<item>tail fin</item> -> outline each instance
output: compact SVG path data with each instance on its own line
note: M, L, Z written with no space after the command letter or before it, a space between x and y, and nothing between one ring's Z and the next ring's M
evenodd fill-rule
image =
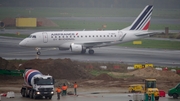
M147 5L142 11L139 15L130 26L124 29L125 30L148 30L150 24L151 14L152 16L153 6L151 5Z

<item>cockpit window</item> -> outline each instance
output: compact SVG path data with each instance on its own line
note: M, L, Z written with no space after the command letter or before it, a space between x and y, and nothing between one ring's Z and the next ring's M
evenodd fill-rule
M33 36L31 35L27 38L31 38Z
M36 38L35 34L34 36L33 34L32 38Z
M36 38L36 35L31 35L27 38Z

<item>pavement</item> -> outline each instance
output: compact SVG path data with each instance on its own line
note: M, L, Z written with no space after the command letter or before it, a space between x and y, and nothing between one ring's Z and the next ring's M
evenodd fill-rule
M155 49L138 48L134 48L122 47L114 46L98 48L94 48L95 54L93 55L85 54L83 55L79 53L73 53L69 50L70 51L60 51L56 48L49 48L41 49L41 55L39 56L36 55L36 50L33 48L20 47L18 44L23 39L18 38L14 38L0 37L0 48L1 46L0 52L0 56L5 59L26 59L26 60L38 58L41 59L47 59L52 58L50 59L55 59L62 58L60 59L69 58L73 60L83 61L90 62L97 62L95 61L102 62L122 63L133 64L140 63L144 64L147 63L151 63L157 66L161 66L178 67L180 66L180 61L179 63L180 57L180 51L178 50Z
M110 93L106 93L102 94L104 93L91 94L86 92L83 92L81 93L77 96L73 95L61 96L60 101L128 101L134 99L131 97L128 96L133 94L129 94L127 93L128 94ZM10 98L2 97L1 101L13 101L11 100L16 101L32 101L32 99L28 98L24 98L19 94L21 93L15 93L15 97L14 98ZM166 97L160 97L159 101L179 101L179 99L175 99L171 98L166 95ZM51 100L47 99L37 99L34 101L44 101L42 100L51 101L58 101L57 99L57 95L55 94L52 98Z

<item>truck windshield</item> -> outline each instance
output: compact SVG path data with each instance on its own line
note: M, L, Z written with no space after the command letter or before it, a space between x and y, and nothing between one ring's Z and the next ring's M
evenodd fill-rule
M53 80L51 79L45 79L41 78L37 80L37 85L53 85Z
M156 81L147 81L146 86L146 88L156 88Z
M177 84L175 88L178 89L180 89L180 84Z

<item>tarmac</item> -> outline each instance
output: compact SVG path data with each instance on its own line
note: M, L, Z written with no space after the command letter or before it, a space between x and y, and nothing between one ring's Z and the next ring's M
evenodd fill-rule
M179 61L180 59L179 54L180 56L180 51L178 50L155 49L137 48L120 47L116 46L104 47L98 48L94 48L95 52L95 54L93 55L85 54L83 55L79 53L73 53L69 51L60 51L56 48L57 49L53 48L41 49L41 54L39 57L36 54L36 50L33 48L20 47L18 44L23 39L18 38L14 38L0 37L0 44L1 48L0 51L0 56L5 59L26 59L24 60L34 59L38 57L39 59L46 59L53 58L51 59L65 58L69 58L72 60L96 62L96 61L100 62L123 63L133 64L140 63L144 64L145 63L151 63L155 65L156 66L164 66L177 67L180 65Z
M82 93L81 93L77 96L73 95L61 96L60 99L60 101L126 101L132 100L133 101L132 98L132 96L130 97L129 95L133 95L128 93L127 94L119 93L93 93L94 94L90 93L84 92ZM15 93L15 97L14 98L10 98L2 97L1 101L13 101L11 100L16 101L31 101L35 99L25 98L20 95L20 93ZM179 99L174 99L170 97L166 94L166 97L160 97L159 101L179 101ZM48 101L59 101L59 100L57 100L57 95L55 94L52 98L51 100L47 99L37 99L34 101L44 101L42 100Z

